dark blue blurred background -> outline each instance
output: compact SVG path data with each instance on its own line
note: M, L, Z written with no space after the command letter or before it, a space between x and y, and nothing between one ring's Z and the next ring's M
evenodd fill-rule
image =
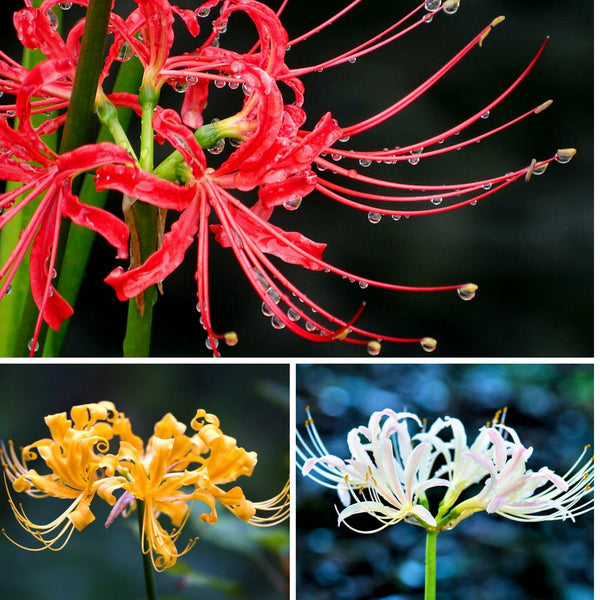
M354 148L377 149L415 143L460 122L492 100L516 78L548 34L552 39L537 66L520 88L486 120L474 125L473 132L493 127L553 97L551 109L491 139L448 156L423 160L417 165L374 165L365 172L393 180L440 184L496 176L553 155L557 148L574 146L580 151L568 166L555 165L528 184L521 182L476 206L447 214L369 224L365 214L339 206L315 193L304 201L299 211L278 210L273 222L329 244L324 257L332 263L377 279L415 285L432 285L475 281L481 288L475 301L464 303L453 293L417 294L362 290L354 283L284 265L284 270L303 289L334 312L350 318L363 299L369 303L359 325L387 333L412 337L433 336L439 340L437 356L592 356L592 291L593 55L592 2L490 0L486 2L463 2L457 15L444 15L377 53L304 78L309 127L330 110L343 126L358 122L387 107L431 75L495 17L503 13L508 19L438 85L392 120L347 145ZM288 331L274 331L259 309L261 304L228 250L211 247L211 281L212 311L217 331L237 330L240 344L226 354L234 356L361 356L365 349L341 344L316 345L299 339ZM113 250L103 243L98 243L65 349L66 356L119 356L127 308L101 280L115 265ZM185 265L165 281L165 295L158 302L152 352L159 356L205 355L204 337L195 308L195 251L190 249ZM286 58L292 67L304 66L335 56L389 25L418 3L366 1L332 27L290 50ZM323 20L345 5L346 1L292 0L282 18L292 38ZM243 92L213 89L205 117L224 117L239 108ZM233 18L221 44L241 50L247 49L251 31L247 18ZM384 345L383 356L424 356L419 346ZM6 17L5 47L11 49L10 12L22 4L15 0L2 4ZM164 91L163 103L180 102L182 96ZM181 6L197 7L197 0L180 1ZM81 14L75 6L66 16L71 19ZM121 1L116 6L128 9L134 3ZM177 38L180 49L192 49ZM209 29L212 16L201 23Z
M48 435L43 419L45 415L69 410L72 405L109 399L130 418L134 432L146 440L152 433L154 423L169 411L187 425L200 407L220 417L222 432L237 438L238 445L259 454L253 477L243 477L237 482L251 501L267 500L279 492L289 473L289 370L287 365L37 365L0 365L0 439L13 439L18 448ZM96 599L134 600L145 596L136 517L116 520L107 531L104 526L110 507L97 497L91 507L97 519L81 532L75 531L66 548L59 552L26 552L0 537L0 598L19 600ZM198 513L191 516L178 542L182 550L190 537L200 536L196 546L169 572L156 575L160 599L251 600L280 600L287 595L289 535L287 527L257 528L232 517L218 504L219 522L212 527L199 522ZM29 517L37 523L47 523L63 512L69 504L67 500L37 499L14 493L12 498L22 502ZM0 492L0 527L25 545L36 546L35 540L21 530L8 506L6 492ZM205 512L204 504L196 503L196 513Z
M415 412L430 423L436 418L448 415L462 419L470 442L498 408L508 406L507 424L517 429L523 445L535 447L528 466L535 470L545 465L562 475L570 468L586 444L593 442L593 366L531 365L376 365L300 365L297 380L297 420L303 433L304 406L309 404L316 425L330 453L348 458L346 435L351 428L367 423L370 413L387 407ZM438 598L445 600L591 600L593 596L593 518L590 512L571 522L518 523L496 515L478 513L438 537ZM342 526L338 528L334 506L341 506L336 493L297 473L297 526L298 600L420 600L423 596L425 532L420 528L402 523L372 535L359 535Z

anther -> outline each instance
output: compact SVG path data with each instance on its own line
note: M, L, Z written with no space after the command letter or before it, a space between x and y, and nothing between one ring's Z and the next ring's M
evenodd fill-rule
M575 148L566 148L564 149L558 149L555 156L557 162L564 164L568 163L573 157L577 152Z
M376 356L380 354L381 350L381 344L377 341L373 340L368 342L367 347L367 353L372 356Z
M475 297L478 286L473 283L467 283L457 289L457 293L461 299L467 301L471 300Z
M227 346L233 346L237 345L238 341L238 336L236 332L235 331L231 331L224 334L224 340Z
M432 352L436 349L437 345L437 341L433 338L429 337L425 337L420 340L420 344L424 351L427 352Z
M553 101L554 100L550 99L541 104L534 110L534 114L538 114L543 111L547 109L549 106L553 104Z

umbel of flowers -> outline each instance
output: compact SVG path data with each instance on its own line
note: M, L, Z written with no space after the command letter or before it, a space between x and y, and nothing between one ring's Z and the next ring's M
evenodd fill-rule
M12 223L18 230L0 265L0 298L10 293L18 268L29 268L29 289L38 312L28 345L32 356L39 348L43 322L56 331L74 310L61 292L61 282L70 277L68 256L63 257L65 219L100 234L116 249L118 258L130 258L129 266L116 266L105 278L121 300L132 300L150 330L154 291L179 266L195 240L197 304L208 347L217 356L219 340L234 346L239 338L235 331L220 333L213 328L209 297L209 238L231 251L262 303L262 310L276 329L285 328L313 342L341 341L365 345L369 354L379 354L382 341L419 343L428 352L438 344L432 337L404 337L362 328L358 323L364 304L350 318L337 315L304 292L276 265L278 261L358 282L361 289L370 286L403 291L456 290L462 299L472 300L478 287L474 282L420 287L375 280L327 262L325 242L313 241L300 232L283 230L272 222L279 210L295 211L309 194L317 192L339 203L366 213L369 221L439 213L474 204L518 180L542 174L552 162L568 162L576 150L562 149L546 159L516 166L512 172L474 181L429 185L408 184L369 176L364 171L372 162L412 163L474 144L550 106L549 100L481 134L463 134L514 91L536 62L544 46L498 97L492 99L467 119L425 140L381 150L346 149L347 140L392 118L427 91L472 50L478 48L503 16L486 25L456 54L417 87L386 108L356 123L338 123L330 112L320 116L312 128L306 126L304 75L354 60L398 39L443 13L456 13L459 0L426 0L378 34L337 56L311 66L290 68L285 52L338 20L361 0L353 1L322 24L291 40L279 18L288 0L276 12L257 0L208 0L193 10L183 10L165 0L136 0L130 15L108 14L109 44L92 101L94 112L113 139L58 152L46 140L64 125L83 52L84 19L63 36L59 36L54 8L88 7L88 0L45 0L37 7L25 0L26 7L13 16L18 36L24 47L42 51L44 60L27 69L0 51L0 89L5 99L0 108L0 178L21 184L0 195L0 232ZM78 197L75 178L84 173L95 174L95 191L114 190L123 194L123 213L115 215L91 203L84 190ZM239 111L207 124L203 112L215 86L243 90ZM229 17L238 13L248 16L256 30L256 42L244 51L227 49ZM128 61L140 61L143 71L135 93L111 87L115 70ZM175 21L180 19L198 44L193 52L178 54L173 50ZM140 121L141 142L130 141L117 111L131 110ZM144 339L125 353L149 353L150 333L136 331L130 303L129 338ZM184 94L182 104L174 109L161 106L161 90L167 85ZM171 155L156 163L155 144L170 146ZM252 191L255 202L248 206L237 193ZM340 165L341 158L355 162L355 168ZM219 156L207 163L207 153ZM233 147L225 152L227 138Z
M37 549L61 550L75 530L81 531L95 519L90 503L97 497L113 507L106 523L107 528L118 516L128 516L137 506L141 528L141 548L144 555L149 555L156 570L161 571L174 565L178 557L190 550L197 540L191 538L183 549L177 549L176 542L190 515L193 501L202 501L209 509L199 518L208 525L217 523L216 503L220 504L240 519L256 526L271 526L285 521L289 513L289 484L274 498L261 502L252 502L246 498L241 487L230 485L242 476L251 476L257 461L257 454L237 446L236 440L222 432L216 416L199 409L191 422L192 435L186 434L186 426L169 413L156 423L153 434L146 444L132 432L130 421L109 402L73 406L68 419L66 412L50 415L44 418L51 435L16 451L11 439L7 446L0 441L2 461L10 506L18 522L39 543ZM22 505L14 501L10 489L36 498L52 497L69 500L70 504L62 514L48 524L36 524L29 519ZM40 458L49 472L44 474L27 464ZM173 525L168 531L158 518L162 516Z
M481 428L476 438L469 445L464 426L458 418L438 418L427 430L416 414L388 409L373 412L367 425L351 429L347 436L349 458L330 454L319 435L307 407L306 438L297 431L297 463L303 474L321 485L336 490L343 505L338 512L338 522L359 533L374 533L401 522L422 527L427 531L425 599L435 599L435 544L438 533L451 529L476 512L485 512L521 522L571 520L593 509L594 465L589 446L585 447L571 468L560 476L546 466L534 472L526 465L534 450L522 443L515 429L505 425L506 409L497 413L492 422ZM374 517L373 528L359 529L352 524L352 518L360 514ZM437 504L430 502L437 489L442 498Z

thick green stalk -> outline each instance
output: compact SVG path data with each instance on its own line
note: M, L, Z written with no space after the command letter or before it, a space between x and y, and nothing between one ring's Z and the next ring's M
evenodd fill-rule
M439 532L435 530L427 530L425 557L425 583L424 600L435 600L436 596L436 543Z
M140 297L129 300L127 326L123 346L124 357L142 357L149 356L150 349L153 309L157 296L157 289L153 286L144 291L142 299ZM126 217L132 229L132 267L142 264L157 248L158 236L158 210L153 206L135 201L125 210L132 212ZM140 159L140 167L150 173L153 169L154 135L152 124L153 113L158 101L159 91L149 86L143 86L140 92L139 99L142 111ZM139 243L138 249L134 247Z
M145 584L146 588L147 600L158 600L158 598L154 576L154 572L150 554L149 552L146 553L142 552L142 556L144 571ZM136 507L138 518L138 523L141 542L141 546L143 546L143 527L145 503L141 500L137 500Z

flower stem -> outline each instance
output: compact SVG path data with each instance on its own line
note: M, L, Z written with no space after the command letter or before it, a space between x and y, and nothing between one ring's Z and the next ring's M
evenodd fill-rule
M151 557L149 552L142 552L142 556L144 572L147 600L158 600L158 596L154 576L154 572L152 564ZM143 528L145 504L142 500L137 500L136 507L138 518L138 523L141 541L141 545L143 548Z
M424 600L435 600L436 596L436 547L437 537L439 532L435 530L428 530L426 539L425 560L425 583Z

